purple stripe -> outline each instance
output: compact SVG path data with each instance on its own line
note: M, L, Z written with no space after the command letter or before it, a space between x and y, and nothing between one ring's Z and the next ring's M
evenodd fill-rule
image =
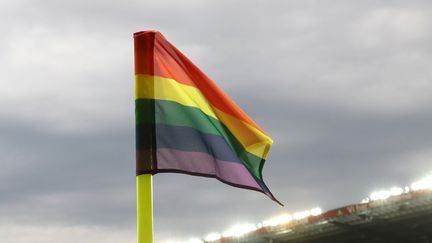
M178 170L192 173L213 175L225 181L236 184L255 188L261 191L263 190L257 183L248 170L241 164L237 162L218 160L208 154L199 152L190 152L171 149L157 149L157 168L163 170Z

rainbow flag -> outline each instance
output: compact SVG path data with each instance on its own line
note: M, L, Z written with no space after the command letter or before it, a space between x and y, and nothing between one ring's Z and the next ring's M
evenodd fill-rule
M273 140L253 121L197 67L159 32L155 31L143 31L134 34L135 56L135 103L136 125L136 175L171 172L216 178L224 183L237 187L259 191L264 193L274 200L278 202L263 181L262 172L266 157Z

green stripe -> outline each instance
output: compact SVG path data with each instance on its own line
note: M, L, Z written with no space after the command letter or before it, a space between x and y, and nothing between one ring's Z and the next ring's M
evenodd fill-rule
M256 178L262 180L262 168L265 161L261 158L248 152L237 139L229 130L229 129L218 120L208 116L199 109L194 107L184 106L176 102L163 100L139 99L135 100L136 110L136 124L150 124L154 121L158 124L162 124L178 126L190 127L198 130L204 133L211 134L223 137L227 143ZM155 107L156 118L149 107L154 105Z

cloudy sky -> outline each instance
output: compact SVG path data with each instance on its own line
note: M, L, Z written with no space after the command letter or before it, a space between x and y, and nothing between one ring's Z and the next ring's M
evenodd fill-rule
M264 170L266 182L273 192L286 206L282 208L262 194L230 187L213 179L174 174L161 174L154 177L155 237L158 243L204 236L213 231L222 231L235 223L258 222L283 212L290 212L321 206L324 210L358 202L374 190L398 185L403 186L432 172L432 5L431 1L362 1L332 0L266 1L250 0L116 1L0 0L0 238L2 243L98 243L136 242L133 88L133 32L149 29L158 29L221 86L275 141Z

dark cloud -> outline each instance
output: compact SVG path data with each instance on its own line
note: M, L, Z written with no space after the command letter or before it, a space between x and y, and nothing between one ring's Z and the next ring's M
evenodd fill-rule
M8 237L6 243L23 242L58 242L58 238L46 239L38 228L42 226L50 232L58 231L59 227L98 228L88 242L101 240L104 233L115 231L131 234L135 226L135 207L132 32L144 29L159 29L207 73L252 117L275 139L264 172L265 179L274 193L287 207L281 208L262 194L230 187L211 179L172 174L154 176L155 230L157 242L197 236L201 237L212 231L222 231L232 224L244 222L257 222L284 211L296 211L318 206L328 209L359 201L375 189L407 184L431 170L432 147L430 127L432 120L431 100L432 54L430 26L432 9L428 1L393 1L391 5L382 1L160 1L74 1L48 1L0 3L0 52L0 85L0 225L14 232L31 232L33 241Z

